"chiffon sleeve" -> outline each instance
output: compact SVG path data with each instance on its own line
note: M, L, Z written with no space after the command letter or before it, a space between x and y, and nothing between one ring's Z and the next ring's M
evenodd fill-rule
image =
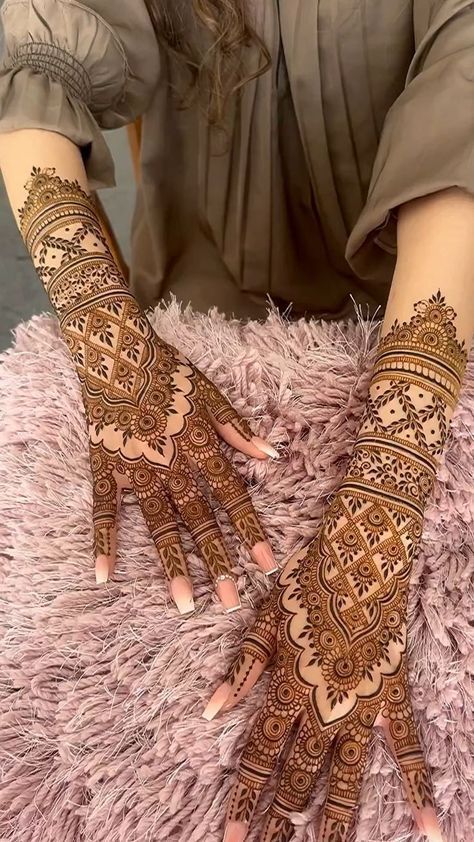
M4 44L0 70L0 133L25 128L37 128L57 132L67 137L81 148L90 184L93 189L114 184L114 166L102 130L125 125L146 111L158 81L160 64L158 46L145 5L139 0L94 0L84 3L73 0L6 0L1 11Z

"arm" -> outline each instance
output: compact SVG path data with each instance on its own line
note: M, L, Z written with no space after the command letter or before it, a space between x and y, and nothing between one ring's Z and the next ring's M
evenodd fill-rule
M262 838L269 842L289 842L293 834L290 813L304 811L328 753L332 754L327 795L317 842L345 841L357 805L373 726L380 726L399 765L405 791L420 831L432 842L442 842L430 783L410 701L406 656L406 607L411 568L421 540L424 514L460 391L474 326L472 287L474 279L474 197L455 189L401 206L398 226L399 258L379 342L364 415L344 477L323 517L319 533L310 545L291 556L258 616L225 683L216 690L203 715L211 720L219 710L228 711L241 700L276 654L266 700L257 717L242 756L238 776L228 802L225 842L244 842L261 792L283 750L287 751L273 802L268 809ZM292 728L298 723L292 745L286 745Z
M474 194L454 187L415 199L402 205L398 210L397 244L398 256L382 327L381 337L386 334L396 319L401 322L410 318L415 302L423 298L427 298L439 289L449 305L453 307L457 315L455 322L457 339L465 341L469 350L474 330Z
M36 268L60 320L60 326L79 377L89 433L93 489L93 512L97 581L106 581L115 564L117 512L123 488L134 489L167 575L172 596L183 613L193 609L192 589L174 513L180 514L197 544L226 610L241 607L231 568L233 564L209 503L198 488L191 465L201 473L258 564L268 574L276 565L242 480L220 449L219 437L248 454L262 459L275 451L255 435L210 381L174 348L160 339L139 307L111 253L88 190L87 179L79 149L63 135L42 130L26 130L0 135L0 166L19 227Z

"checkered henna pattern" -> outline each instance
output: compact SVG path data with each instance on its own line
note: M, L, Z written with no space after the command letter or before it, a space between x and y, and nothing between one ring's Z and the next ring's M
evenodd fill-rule
M323 517L319 532L311 544L291 557L247 637L226 682L229 693L224 710L240 699L249 679L274 657L268 693L243 753L228 808L225 842L241 842L245 837L261 792L284 748L287 752L272 804L266 814L261 842L289 842L294 830L289 814L304 810L326 757L331 752L329 783L319 830L319 842L344 842L357 805L373 725L381 726L400 769L406 794L420 829L433 841L442 839L433 805L432 791L414 720L407 677L407 594L413 562L420 543L424 512L448 432L449 420L458 399L468 354L464 342L456 341L455 314L439 290L428 299L417 302L409 322L396 322L379 343L363 419L344 478ZM297 728L290 745L287 738Z
M170 583L189 578L176 520L178 512L194 539L217 587L231 583L237 598L231 560L209 502L198 487L195 474L199 472L229 516L236 531L251 550L266 539L242 479L222 452L215 425L229 425L247 442L253 435L248 425L209 380L189 360L155 333L126 284L107 245L93 202L77 182L60 178L53 168L34 168L26 186L27 198L19 213L23 238L60 321L61 329L79 376L90 437L90 454L94 493L93 511L96 556L108 559L114 555L117 508L121 490L134 489ZM193 608L192 595L186 609Z

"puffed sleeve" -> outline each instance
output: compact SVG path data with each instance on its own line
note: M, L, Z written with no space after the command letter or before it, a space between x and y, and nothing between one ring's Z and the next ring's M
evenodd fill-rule
M456 186L474 195L474 3L463 0L414 0L414 27L416 51L410 65L404 89L387 113L371 177L367 200L347 243L346 258L360 278L375 279L389 252L396 253L396 226L397 206L412 199L443 189Z
M23 128L38 128L52 130L68 137L81 148L92 189L115 184L113 162L101 129L115 128L131 122L146 110L159 78L159 58L158 45L144 3L139 0L94 0L84 3L73 0L6 0L1 10L4 44L0 73L0 133Z

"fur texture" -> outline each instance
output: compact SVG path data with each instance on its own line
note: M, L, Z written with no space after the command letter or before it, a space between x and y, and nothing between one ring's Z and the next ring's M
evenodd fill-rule
M204 706L236 654L241 636L270 585L218 514L233 551L243 610L224 616L197 555L190 554L197 606L195 614L182 619L169 599L155 550L132 494L125 498L120 518L119 558L113 579L105 586L96 586L91 549L91 486L79 385L55 319L46 314L18 327L13 347L0 357L0 842L221 842L226 801L238 758L266 685L264 678L236 710L209 723L200 717ZM174 303L151 316L158 332L190 356L282 454L280 460L263 463L232 455L247 482L279 561L315 535L328 496L341 480L365 403L379 322L365 322L360 312L349 322L285 321L272 311L264 324L229 321L215 311L200 316ZM470 359L437 481L426 515L421 552L413 573L410 606L410 670L415 711L432 776L446 842L471 842L473 824L473 667L474 367ZM415 828L393 761L380 736L376 735L365 778L356 832L350 837L360 842L417 842L422 838ZM322 777L310 810L294 817L297 842L316 840L318 811L324 796ZM258 821L248 839L257 839Z

